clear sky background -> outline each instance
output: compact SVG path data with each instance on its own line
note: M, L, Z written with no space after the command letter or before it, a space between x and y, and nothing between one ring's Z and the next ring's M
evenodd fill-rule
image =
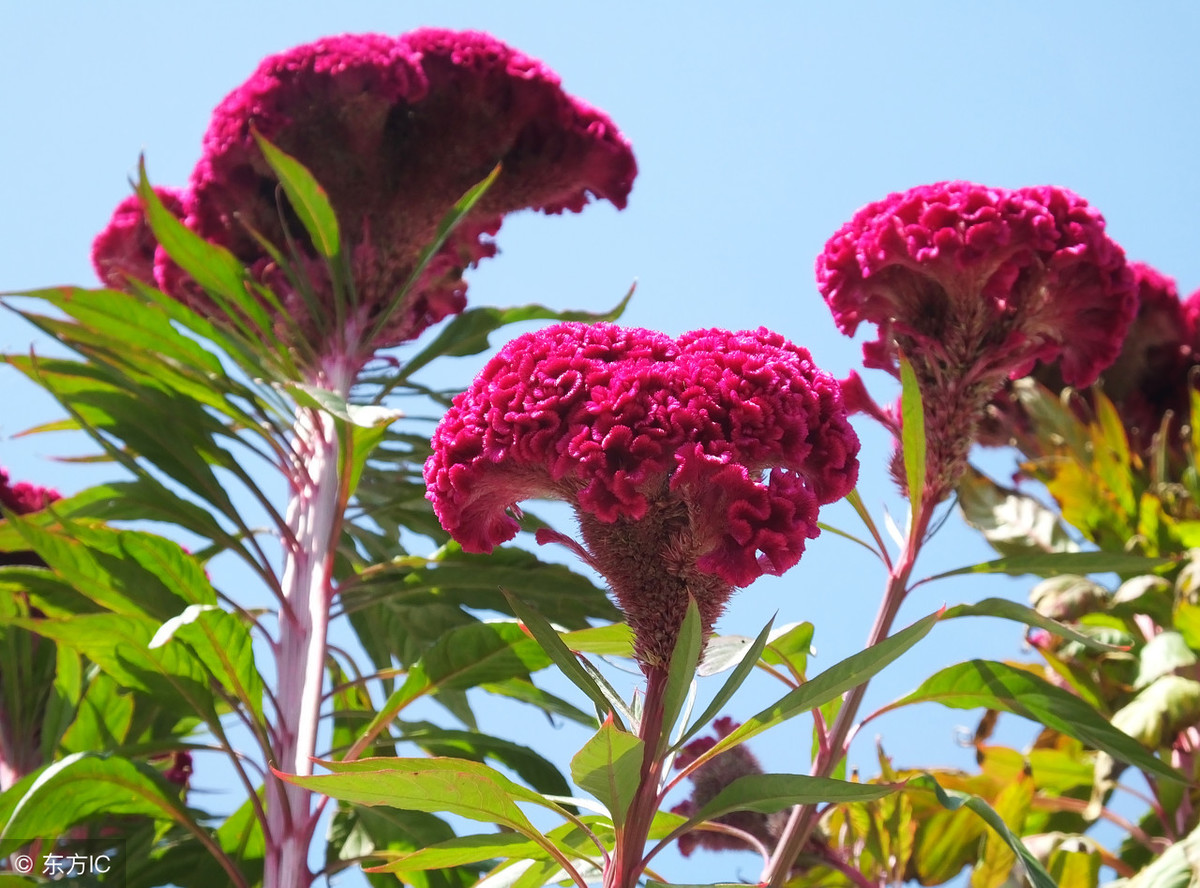
M289 2L0 2L0 291L93 281L89 245L124 196L142 151L155 184L185 185L213 107L267 55L328 34L365 31L399 33L421 25L487 30L559 72L566 89L608 112L633 143L641 169L626 212L600 204L576 217L519 216L506 221L498 239L502 254L471 275L472 304L541 303L598 310L613 305L636 278L639 290L623 322L675 334L701 327L771 327L810 349L819 364L841 377L859 361L859 344L840 336L814 286L813 263L827 238L863 204L919 184L960 177L1006 188L1049 183L1069 187L1098 207L1129 255L1175 277L1185 295L1200 286L1198 138L1200 5L1189 3L744 3L679 3ZM859 649L878 601L883 573L863 550L827 536L783 579L763 579L738 595L719 629L753 636L775 610L781 622L813 620L820 669ZM87 444L71 436L10 437L31 424L59 417L54 406L13 374L4 377L0 461L16 478L54 485L68 493L108 477L106 468L61 465L46 456L79 453ZM1022 633L1012 624L971 621L945 625L871 687L867 709L904 693L941 665L974 656L1020 657ZM971 765L972 755L954 745L957 726L974 727L974 714L923 707L876 723L898 765ZM904 624L940 606L1004 593L1023 600L1029 582L961 579L921 588L900 614ZM952 516L918 566L917 576L990 558L990 551ZM864 498L878 517L885 502L902 522L903 506L884 480L889 441L861 421ZM807 771L808 728L798 723L762 737L753 748L770 771ZM528 738L564 761L583 738L530 719ZM0 349L45 348L30 330L6 315L0 319ZM659 859L675 881L710 881L717 862L700 854L683 866ZM430 382L465 386L483 359L457 361ZM731 712L746 717L778 693L764 681ZM874 730L866 731L852 757L872 776ZM757 863L720 861L721 877L757 878ZM483 705L484 727L508 732L512 713ZM857 533L851 510L838 505L822 517ZM869 371L866 383L879 396L893 391L888 377Z

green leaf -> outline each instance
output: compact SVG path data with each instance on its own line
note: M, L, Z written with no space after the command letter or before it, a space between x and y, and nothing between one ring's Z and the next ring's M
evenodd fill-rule
M769 665L786 667L798 681L802 680L807 668L807 659L811 650L814 631L813 623L804 622L781 627L779 634L771 638L762 654L762 660Z
M797 805L814 805L830 803L852 803L876 800L897 792L902 786L885 784L866 784L806 775L780 774L749 774L737 778L724 787L717 795L699 809L688 821L688 827L737 811L749 811L769 814Z
M657 745L657 751L660 755L669 745L673 727L681 714L694 678L704 640L702 636L699 610L694 598L689 593L687 610L672 652L665 686L662 692L662 705L663 709L662 728Z
M940 611L929 615L877 644L840 662L784 696L771 706L755 715L701 756L697 761L707 761L719 753L795 716L821 706L852 688L864 683L926 636L942 615Z
M441 819L423 812L403 811L379 807L373 808L341 804L334 816L327 848L327 862L354 861L366 857L388 859L436 846L455 837L453 830ZM465 888L477 880L477 875L467 870L457 872L448 870L444 872L410 872L406 882L416 888ZM372 885L381 886L388 884L383 877L368 878ZM511 833L503 833L525 843L524 838ZM396 885L394 878L389 884Z
M0 834L0 855L7 855L33 838L56 838L66 835L71 828L92 818L137 815L186 823L191 823L175 794L176 790L123 758L77 753L66 757L43 769L31 780L22 783L26 788L9 811L0 810Z
M536 304L506 308L484 307L468 309L451 320L428 346L406 364L405 375L410 376L435 358L443 356L467 356L481 353L490 347L489 337L492 332L510 324L533 320L553 320L559 322L576 322L591 323L616 321L625 310L633 294L632 288L615 307L606 312L592 313L581 311L559 311Z
M268 164L275 173L290 203L311 239L314 246L323 257L331 259L340 253L340 237L338 223L327 194L308 170L297 160L272 144L255 131L254 137Z
M215 721L217 708L209 682L209 675L193 654L179 646L151 650L148 646L153 633L152 624L113 614L85 614L63 619L43 619L18 621L25 627L72 649L87 657L122 685L146 692L156 697L164 707L186 703L191 712L210 722Z
M576 784L596 797L608 810L616 827L621 829L639 786L644 754L644 743L640 738L616 728L611 719L606 721L599 730L571 760L571 774Z
M1076 696L1053 685L1031 672L998 662L974 660L948 667L931 676L917 690L882 710L886 711L919 702L936 702L948 707L961 709L984 708L1009 712L1032 720L1150 773L1174 781L1186 780L1181 774L1150 754L1132 738L1111 725L1105 718Z
M1139 690L1146 687L1162 676L1173 674L1178 670L1197 664L1197 656L1189 647L1180 632L1166 630L1153 637L1142 647L1138 659L1138 673L1134 683L1134 689Z
M513 596L507 595L509 605L550 658L570 681L590 698L600 712L613 711L608 698L597 682L585 668L578 657L567 647L551 624L540 614Z
M909 781L907 785L910 789L932 792L944 808L953 812L964 807L972 811L988 824L1005 842L1021 861L1024 866L1026 874L1034 888L1057 888L1056 884L1041 864L1025 846L1019 837L1012 832L1002 818L981 798L961 791L943 789L931 775L924 774Z
M380 805L429 813L448 813L474 820L502 825L524 832L532 829L532 825L516 804L516 800L545 802L539 795L511 781L498 772L475 762L453 759L365 758L351 763L324 761L316 762L334 773L326 775L299 776L276 772L280 779L340 800L368 806Z
M989 598L972 605L960 605L947 609L942 620L975 616L993 617L1010 620L1029 626L1041 628L1062 638L1074 641L1091 649L1101 651L1123 651L1123 647L1103 643L1094 636L1078 631L1067 625L1044 616L1031 608L1005 599Z
M262 306L246 288L246 270L229 251L204 239L190 230L163 205L147 179L144 163L140 163L137 191L142 201L147 220L157 240L167 253L191 278L211 295L232 322L242 326L241 318L249 319L251 326L242 331L252 338L256 336L267 346L279 347L272 333L273 325Z
M516 801L526 801L565 815L561 807L478 763L453 759L363 759L352 763L321 761L317 763L335 772L329 775L302 777L275 772L280 779L341 800L369 806L381 805L430 813L448 813L474 820L508 827L528 837L553 854L561 853L550 840L536 829L517 805Z
M388 856L388 862L380 866L368 868L368 872L407 873L458 866L498 858L509 860L519 860L543 856L539 845L516 833L490 833L492 834L460 836L395 857Z
M722 709L740 687L753 669L763 651L772 628L773 618L760 632L757 638L745 649L739 662L705 710L694 720L692 725L681 735L672 748L679 749L693 736L713 719Z
M190 605L177 617L163 624L149 643L151 650L174 641L187 645L208 671L234 699L238 700L262 723L263 681L256 667L252 639L247 628L238 617L211 605Z
M517 623L480 623L476 622L452 629L443 635L410 670L404 684L394 692L364 730L360 740L376 736L409 704L420 697L432 694L465 690L484 683L500 681L514 677L527 677L530 672L547 666L551 663L535 640L526 635Z
M562 639L572 651L602 656L629 658L633 657L633 633L626 623L613 623L608 625L572 631L562 634Z
M913 516L918 513L924 491L926 470L926 435L922 393L911 363L904 354L899 353L900 382L902 387L901 408L901 439L906 477Z
M1008 556L1036 553L1077 551L1078 547L1068 535L1057 514L1040 503L1036 498L1013 489L1002 487L969 465L957 486L958 503L968 524L979 530L990 545L1001 555Z
M1005 574L1015 576L1031 574L1043 577L1050 577L1066 574L1116 573L1124 575L1151 573L1156 569L1173 563L1172 559L1147 557L1121 552L1093 551L1089 552L1067 552L1014 556L956 569L929 577L925 582L966 574Z
M570 787L558 769L537 752L527 746L479 732L443 729L429 723L403 724L402 740L415 744L432 756L464 758L483 763L487 759L496 762L510 770L544 795L570 796Z

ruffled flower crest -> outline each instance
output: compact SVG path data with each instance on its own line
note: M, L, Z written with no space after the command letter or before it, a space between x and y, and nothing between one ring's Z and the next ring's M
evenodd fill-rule
M317 354L350 350L364 361L376 350L414 339L428 326L466 307L464 269L496 253L493 236L507 213L528 208L550 213L581 210L593 195L624 208L637 169L630 146L607 116L565 93L553 71L484 33L423 29L395 38L372 34L331 37L265 59L247 82L227 96L215 110L189 190L178 197L186 224L203 237L228 249L284 304L277 328L287 342L300 338ZM256 132L304 164L323 186L338 217L354 289L355 314L331 337L333 286L324 263L278 190L277 181L254 139ZM134 240L111 233L137 231L137 201L124 203L94 248L94 264L107 282L114 267L130 275L121 251L136 242L135 277L144 281L144 231ZM500 164L498 180L437 253L401 306L392 305L453 204ZM218 311L159 248L154 278L163 289L208 314ZM306 301L258 241L260 236L286 256L293 256L328 317L313 317ZM360 341L385 311L389 318L372 342Z
M858 441L846 419L836 381L813 365L809 353L765 329L749 332L695 331L675 340L656 332L610 325L561 324L513 339L484 369L470 388L457 397L433 436L433 454L425 466L428 495L442 524L469 552L489 552L518 533L513 507L526 498L555 498L572 503L579 519L585 557L608 581L634 631L639 661L656 667L668 661L691 594L699 606L704 633L710 632L733 590L765 574L779 574L798 563L807 540L816 536L818 507L841 498L852 489L857 473ZM542 534L539 541L564 540L559 534Z
M878 337L864 346L864 364L898 374L898 353L909 357L925 397L926 432L931 454L928 482L936 499L947 494L963 470L966 454L986 405L1008 379L1026 375L1038 362L1056 363L1068 384L1086 387L1115 360L1137 309L1136 283L1120 248L1107 236L1103 218L1083 200L1065 189L1046 187L1005 190L964 182L945 182L894 194L859 211L828 243L817 263L817 282L840 330L850 336L864 320L878 326Z

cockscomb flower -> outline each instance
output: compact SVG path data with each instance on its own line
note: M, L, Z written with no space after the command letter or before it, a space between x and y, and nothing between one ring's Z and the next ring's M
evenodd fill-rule
M689 818L740 777L764 773L758 761L744 744L727 749L688 774L694 788L691 797L672 808L672 812ZM715 822L738 829L759 840L768 850L772 849L781 832L787 813L783 812L771 815L748 811L738 811L718 817ZM681 854L687 858L698 847L710 850L749 850L746 842L735 835L720 832L698 830L682 834L677 841ZM712 724L716 735L700 737L687 744L675 758L674 766L678 771L688 766L741 726L728 717L721 717Z
M488 363L469 389L458 396L433 435L433 454L424 467L429 497L443 526L470 552L487 552L517 534L516 504L527 498L557 498L572 503L579 519L585 557L607 579L634 632L636 653L643 665L660 666L668 661L691 594L697 601L706 638L735 586L745 586L763 574L779 574L798 563L807 540L816 536L818 507L846 496L856 480L858 441L847 421L836 380L813 365L809 352L764 329L748 332L701 330L674 339L653 331L610 325L560 324L516 338ZM567 541L561 535L543 532L539 541Z
M506 213L528 208L550 213L581 210L593 195L624 208L637 168L630 146L607 116L565 93L553 71L484 33L424 29L396 38L373 34L333 36L265 59L250 79L224 99L216 109L185 202L187 225L207 239L227 248L282 300L287 318L308 343L328 342L328 318L314 316L260 243L260 236L298 264L330 318L334 317L332 285L326 267L285 201L254 137L257 133L303 163L323 186L338 217L358 308L338 333L337 349L370 352L415 338L425 327L465 308L464 269L497 252L492 239ZM393 304L452 205L499 164L502 170L492 187L453 233L399 307ZM187 282L159 250L159 285L202 310L214 309L199 290ZM361 342L366 330L386 310L389 320L372 343Z
M6 510L18 515L29 514L43 509L51 503L61 498L57 491L24 482L11 485L7 471L0 467L0 505Z
M1105 396L1112 401L1136 450L1147 449L1169 415L1173 418L1169 430L1172 442L1189 410L1189 371L1200 359L1196 317L1180 299L1175 281L1143 263L1129 263L1137 289L1138 309L1115 362L1103 372L1100 382ZM980 443L996 446L1015 443L1032 457L1037 437L1031 434L1031 422L1013 392L1006 388L996 396L981 427ZM1035 369L1031 378L1058 395L1067 387L1057 365L1043 365ZM1091 402L1087 394L1072 401L1085 414Z
M861 209L828 243L816 266L818 284L840 330L850 336L864 320L878 325L878 337L864 346L864 364L896 373L900 351L910 359L924 395L933 494L945 495L961 473L980 415L1006 379L1024 376L1039 362L1056 362L1066 383L1086 387L1115 360L1137 309L1136 285L1121 248L1106 236L1103 217L1073 193L1053 186L1007 190L963 182L946 182L897 193Z
M132 281L153 286L155 282L155 265L158 243L150 228L138 196L132 194L118 205L108 225L93 242L92 259L97 275L106 286L123 290L128 289ZM178 217L184 216L183 194L177 189L156 188L155 192L166 208Z

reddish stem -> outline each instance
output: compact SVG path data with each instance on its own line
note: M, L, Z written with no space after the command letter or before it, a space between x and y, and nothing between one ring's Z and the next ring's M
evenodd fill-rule
M663 761L659 753L659 747L664 729L663 695L669 674L664 666L649 667L639 734L644 743L644 752L638 788L623 825L616 833L616 843L610 867L605 870L603 882L604 888L634 888L646 864L644 857L645 846L654 817L658 810L660 797L659 786L661 780Z

